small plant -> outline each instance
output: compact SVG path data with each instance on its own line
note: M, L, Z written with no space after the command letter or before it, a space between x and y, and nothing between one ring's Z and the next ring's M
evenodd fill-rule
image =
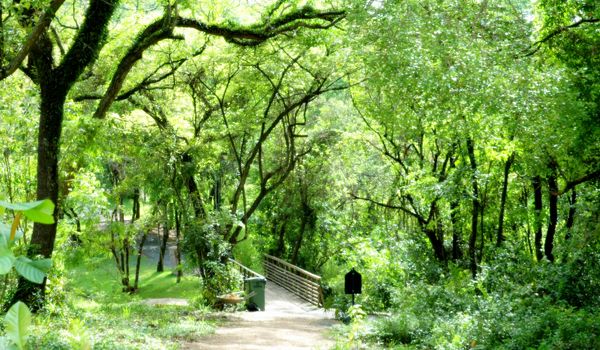
M83 321L79 319L74 319L70 322L69 329L69 334L67 338L70 345L72 349L85 350L92 350L92 345L90 340L90 336L87 331L87 330Z
M13 204L0 200L0 216L6 208L14 211L14 217L11 227L0 222L0 275L7 275L14 267L18 274L34 283L42 283L51 265L50 259L41 259L33 260L23 256L15 256L13 252L17 241L22 238L23 234L19 229L20 221L23 216L35 222L46 224L50 224L54 222L53 214L55 205L49 200L44 200L28 203ZM26 349L26 339L29 334L31 319L31 312L23 302L17 302L10 308L5 317L6 333L9 343L9 349Z

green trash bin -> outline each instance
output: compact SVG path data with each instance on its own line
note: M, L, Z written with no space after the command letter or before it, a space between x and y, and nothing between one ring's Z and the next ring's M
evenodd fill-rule
M247 305L249 310L255 310L257 309L261 311L265 311L265 298L266 278L261 276L262 277L253 277L244 279L245 289L246 295L250 295L253 291L255 293L248 299L248 303Z

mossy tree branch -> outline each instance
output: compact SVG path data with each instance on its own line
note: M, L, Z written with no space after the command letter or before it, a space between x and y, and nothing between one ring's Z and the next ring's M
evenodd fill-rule
M141 59L145 50L165 39L180 39L173 35L173 29L177 27L194 29L209 35L219 36L232 43L243 46L255 46L275 36L302 28L323 29L330 28L344 18L346 12L339 10L322 12L308 6L273 19L269 18L260 23L248 26L235 27L230 25L209 25L194 19L185 18L175 15L170 11L162 18L152 23L142 31L121 61L111 80L109 87L103 96L94 114L94 118L104 118L110 107L117 97L127 76L137 61Z
M65 0L53 0L47 9L40 17L37 24L36 24L15 57L13 57L9 64L5 68L4 66L0 67L0 80L2 80L13 74L21 65L24 60L38 41L40 37L45 33L53 18L57 10L61 7ZM0 51L0 57L4 58L5 55L3 42ZM1 59L0 64L2 64Z

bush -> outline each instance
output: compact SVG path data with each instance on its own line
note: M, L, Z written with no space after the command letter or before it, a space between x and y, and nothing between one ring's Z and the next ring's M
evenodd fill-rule
M419 333L419 320L415 315L407 313L397 314L390 317L387 317L377 320L375 324L373 335L377 342L379 342L386 346L401 344L410 344L416 341L416 337Z

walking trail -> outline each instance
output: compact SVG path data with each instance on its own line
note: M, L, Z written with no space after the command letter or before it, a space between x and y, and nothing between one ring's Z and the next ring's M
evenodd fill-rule
M330 329L336 322L332 313L319 309L305 302L271 282L267 282L265 311L251 312L223 313L226 322L213 334L204 338L197 342L184 344L184 349L254 350L285 349L329 349L336 344L328 335Z

